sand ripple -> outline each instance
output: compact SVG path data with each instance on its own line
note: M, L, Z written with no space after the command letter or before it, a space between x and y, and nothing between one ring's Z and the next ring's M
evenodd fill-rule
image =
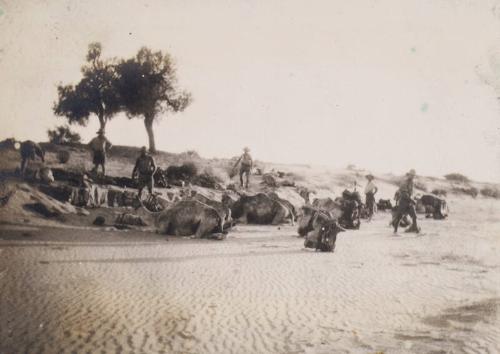
M241 226L224 242L180 240L166 242L157 236L140 236L109 233L104 241L81 230L79 235L49 235L54 241L42 240L36 235L31 238L14 237L16 230L10 230L11 240L0 241L0 353L67 353L279 353L384 352L388 353L445 351L471 353L499 352L499 271L497 222L472 224L462 218L451 219L448 224L431 220L422 222L426 236L392 236L383 215L378 215L372 223L358 232L348 232L339 236L336 254L324 254L302 249L303 240L296 237L293 228Z

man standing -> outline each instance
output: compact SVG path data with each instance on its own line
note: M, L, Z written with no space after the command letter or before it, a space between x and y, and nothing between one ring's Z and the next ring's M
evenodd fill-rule
M399 201L396 212L396 215L393 220L394 233L397 233L398 227L401 219L404 215L408 213L412 219L412 223L410 227L405 232L414 232L419 233L420 229L417 224L417 217L415 209L414 200L413 202L412 197L414 186L414 179L416 175L415 170L411 169L406 175L406 179L403 183L399 189Z
M156 164L153 157L148 153L146 147L142 147L140 156L137 159L132 173L132 177L134 180L137 176L138 182L138 199L142 198L141 197L142 191L146 186L150 194L152 194L154 185L153 176L157 168Z
M40 146L40 145L30 140L28 140L21 143L20 147L21 163L21 175L24 176L25 174L29 159L30 160L34 160L38 156L42 162L45 162L44 158L45 152Z
M368 217L370 221L372 217L374 212L375 202L375 194L377 193L378 189L378 188L373 181L374 180L374 176L370 174L369 173L366 177L368 181L368 182L365 188L365 197L366 207L368 211Z
M250 154L249 155L250 150L247 146L246 148L245 146L243 155L238 159L233 168L233 171L241 161L240 171L239 169L240 184L242 188L244 184L243 179L243 175L245 174L246 175L246 179L245 188L247 188L248 189L251 171L253 167L253 160Z
M97 173L98 167L102 166L103 175L105 175L105 170L106 154L108 150L113 146L105 136L105 133L103 129L100 129L97 133L97 137L93 138L88 145L92 151L93 155L93 161L94 167L91 171Z

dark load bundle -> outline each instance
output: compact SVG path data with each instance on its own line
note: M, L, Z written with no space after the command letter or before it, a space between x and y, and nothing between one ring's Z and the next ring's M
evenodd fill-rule
M377 210L382 211L391 211L393 208L393 206L390 199L380 199L378 203L377 204Z
M423 210L427 217L431 217L437 220L445 219L448 215L449 209L446 200L430 194L426 194L421 197L417 202L417 210Z
M337 198L336 201L340 203L342 211L342 215L339 221L342 226L349 229L359 229L361 222L360 222L362 203L360 194L356 191L351 192L348 190L344 190L341 198Z
M332 252L335 250L335 246L338 233L346 230L338 224L340 223L327 212L308 206L303 206L303 213L299 221L298 234L305 237L304 246L307 248L312 248L324 252Z

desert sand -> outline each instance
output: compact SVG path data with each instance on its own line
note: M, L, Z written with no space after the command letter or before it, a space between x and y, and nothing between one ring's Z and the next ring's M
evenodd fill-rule
M500 351L500 321L497 314L500 304L500 201L456 197L449 200L451 212L449 220L441 221L420 218L423 234L393 234L388 225L389 215L381 212L369 223L364 223L359 231L349 231L339 235L335 253L322 253L303 248L303 240L292 226L237 226L225 241L196 240L129 231L99 232L92 228L73 230L58 228L4 224L0 226L0 353L86 353L467 353L496 353Z

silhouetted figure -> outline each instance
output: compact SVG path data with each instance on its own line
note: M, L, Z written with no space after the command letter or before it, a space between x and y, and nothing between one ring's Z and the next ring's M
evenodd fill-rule
M397 233L398 227L401 219L405 214L409 214L412 219L412 224L407 230L407 232L414 232L418 233L420 230L417 224L417 217L415 209L415 203L412 198L413 191L414 187L414 179L416 175L415 170L411 169L406 175L406 179L399 189L399 200L396 212L396 215L393 220L394 233Z
M146 147L142 147L140 156L137 159L132 174L133 179L137 177L138 181L138 198L141 198L142 191L146 186L150 194L152 194L154 185L153 176L157 168L154 158L148 153Z
M239 172L240 184L242 188L244 185L243 179L243 175L246 175L246 179L245 188L249 188L249 183L252 167L253 169L253 160L250 154L250 150L248 147L244 147L244 152L237 161L234 166L233 168L234 170L241 161L241 163Z
M113 146L105 136L105 133L103 129L100 129L97 133L97 137L93 138L88 145L92 151L93 155L93 161L94 167L91 171L97 173L99 165L102 169L103 175L105 175L105 169L106 157L107 151Z
M21 175L25 175L26 170L29 160L35 160L36 156L40 158L42 162L45 162L44 158L45 154L44 150L42 149L40 145L30 140L28 140L21 143L20 147L21 163Z

